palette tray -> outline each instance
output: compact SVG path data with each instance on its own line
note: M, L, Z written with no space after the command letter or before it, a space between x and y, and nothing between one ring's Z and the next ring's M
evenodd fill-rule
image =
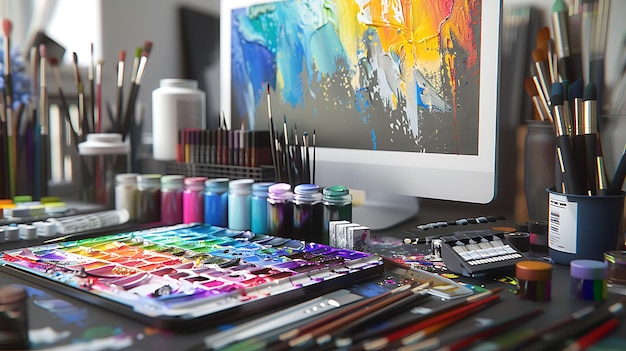
M179 329L212 325L266 311L378 275L384 270L381 260L373 254L335 248L325 245L245 232L237 232L207 225L178 225L46 245L9 250L0 254L0 270L32 282L43 284L56 290L157 327Z

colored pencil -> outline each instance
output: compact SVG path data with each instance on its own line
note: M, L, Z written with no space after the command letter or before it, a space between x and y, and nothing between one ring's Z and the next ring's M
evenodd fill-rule
M580 351L585 350L596 343L601 340L609 334L619 326L619 320L616 318L612 318L608 320L576 340L575 342L567 346L563 351Z

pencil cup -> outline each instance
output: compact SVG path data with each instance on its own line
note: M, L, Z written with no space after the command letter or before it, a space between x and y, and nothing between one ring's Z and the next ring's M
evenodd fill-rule
M618 195L600 196L575 195L559 193L552 188L547 190L549 194L549 228L548 235L550 256L556 263L568 265L572 260L579 259L603 260L604 252L623 248L622 223L625 193L621 191Z
M117 174L127 173L127 158L130 148L129 144L123 142L121 134L115 133L94 133L87 135L86 141L79 144L78 147L81 158L82 190L82 200L103 205L108 209L115 209L115 194L116 178Z

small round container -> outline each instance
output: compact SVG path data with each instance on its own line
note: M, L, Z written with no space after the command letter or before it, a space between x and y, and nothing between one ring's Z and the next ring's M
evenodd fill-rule
M27 302L28 295L25 289L21 286L12 284L0 287L0 349L4 350L15 349L28 349L30 345L28 333L29 330L28 325Z
M516 264L517 292L518 298L526 300L537 301L550 301L551 297L551 289L552 265L546 262L534 261L521 261Z
M137 194L137 176L140 174L134 173L122 173L117 175L116 176L115 201L115 209L125 209L129 212L130 220L136 220Z
M570 287L571 297L585 300L602 301L606 300L607 291L608 263L603 261L593 260L579 259L570 261L570 272L571 282Z
M252 179L238 179L229 181L228 212L228 228L234 230L251 230L251 218L250 214L252 185L255 181Z
M204 206L204 222L213 226L224 227L224 228L228 226L228 184L230 180L229 178L210 178L205 181Z
M267 199L268 197L268 187L275 183L269 182L257 182L252 184L251 205L251 231L256 234L269 234L268 207Z
M161 174L141 174L137 176L137 187L136 212L136 218L139 223L151 223L160 221L161 203Z
M161 179L161 222L168 225L183 223L183 201L184 179L184 175L164 175Z
M183 201L183 223L204 223L204 193L206 177L188 177L184 179L184 189L182 197Z
M613 251L608 251L604 253L604 259L608 265L608 275L607 284L610 286L617 286L626 287L626 251L615 250Z

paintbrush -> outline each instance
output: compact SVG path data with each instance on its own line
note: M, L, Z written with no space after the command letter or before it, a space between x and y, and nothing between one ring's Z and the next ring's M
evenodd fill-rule
M540 120L543 121L549 120L547 116L549 112L545 108L542 103L540 99L539 94L533 82L532 78L528 77L525 80L524 84L526 92L531 99L535 112L534 116Z
M286 115L284 115L283 124L283 134L284 146L282 146L282 150L284 150L283 157L284 164L286 168L287 174L287 181L290 185L294 186L292 179L292 162L293 158L291 152L290 143L289 143L287 123L286 119Z
M309 141L308 132L304 131L306 132L303 132L303 146L305 154L304 159L304 174L305 182L308 183L312 184L310 165L310 160Z
M612 318L598 326L574 341L573 343L568 345L563 351L580 351L588 349L588 348L604 338L619 326L619 319L615 318Z
M61 111L63 115L71 130L74 142L76 144L78 139L77 132L76 128L74 126L71 118L67 101L63 91L62 82L58 66L58 59L55 57L48 57L48 63L51 69L57 86L57 90L60 100L61 107Z
M355 345L364 340L378 337L382 338L398 330L414 324L430 320L435 317L446 313L450 311L454 311L470 303L481 300L497 293L503 289L494 289L467 297L449 302L436 307L423 314L417 314L410 313L400 315L380 325L372 328L368 328L364 330L346 337L337 340L335 344L343 346Z
M536 47L543 50L547 53L547 58L549 75L550 79L550 84L555 82L559 80L557 71L557 67L555 57L553 45L553 41L551 37L549 27L545 26L540 28L537 34L536 43Z
M312 141L313 153L313 159L312 164L313 162L312 169L312 184L315 184L316 178L316 132L314 128L313 133Z
M383 349L396 348L401 345L405 345L409 344L415 340L419 339L421 331L443 322L447 321L465 313L472 313L487 306L489 304L495 302L499 299L499 295L490 295L452 310L432 316L432 317L417 323L413 323L405 327L395 331L383 337L364 342L362 347L366 350L379 350Z
M15 195L16 161L16 140L14 136L16 133L17 126L14 120L13 112L12 87L13 89L12 81L10 49L10 37L13 29L12 22L5 18L2 23L4 38L4 92L6 120L7 151L9 188L9 194L12 199Z
M583 83L582 79L578 79L572 84L571 95L573 106L574 134L572 140L573 145L572 145L576 170L579 174L579 178L587 191L590 196L595 193L594 168L591 166L591 173L589 173L589 167L587 166L587 162L585 144L583 113ZM591 174L591 180L589 177Z
M537 77L539 81L541 87L540 91L544 92L544 96L548 106L551 105L551 98L549 92L549 84L550 78L548 70L547 61L547 53L543 50L538 48L538 49L533 50L532 55L533 60L535 69L537 73Z
M569 12L567 6L563 0L556 0L553 5L552 10L552 27L554 31L555 44L558 60L558 66L559 74L563 79L574 80L580 78L580 75L573 62L570 41L570 36L568 26L568 18Z
M351 313L335 319L317 327L304 334L298 336L288 342L290 347L300 347L313 342L320 338L323 340L329 340L330 336L326 334L340 327L366 316L394 303L410 296L415 293L409 286L405 285L393 290L391 294L373 303Z
M422 351L436 349L439 351L455 351L464 349L477 342L501 332L505 331L514 326L527 320L535 317L544 311L539 308L528 311L524 311L479 327L473 327L457 330L444 336L436 336L419 342L415 344L398 349L398 351Z
M125 59L126 51L121 49L119 56L117 68L117 79L116 102L116 107L115 118L119 120L123 112L123 83L124 79Z
M270 144L273 164L274 168L275 176L276 181L278 182L282 181L280 174L280 167L278 159L276 143L275 135L275 131L273 122L271 105L270 90L270 84L268 83L266 87L267 95L267 107L269 122L268 126L269 130Z
M124 141L128 133L132 119L134 115L135 104L141 84L141 83L152 47L153 43L150 41L146 41L144 44L143 50L137 66L137 72L134 79L126 107L126 111L123 116L122 131L122 138Z
M135 82L138 71L139 63L142 55L143 49L142 47L137 47L136 49L132 67L131 72L131 85Z
M41 171L39 180L41 184L41 196L45 196L47 193L47 185L50 173L50 165L51 159L49 133L48 97L47 84L47 49L45 44L41 44L39 47L40 65L40 79L39 106L41 145Z
M97 131L96 128L95 105L95 100L96 100L94 83L95 79L94 70L95 72L94 61L94 45L95 44L91 43L90 48L90 62L88 71L89 91L89 111L86 115L87 118L91 117L91 131L93 132Z
M83 85L79 70L78 61L78 57L76 51L73 54L73 69L75 81L76 86L78 95L78 101L79 127L78 134L83 140L89 132L89 127L88 122L85 116L84 86Z
M95 113L96 121L95 119L96 127L96 132L101 134L102 130L102 72L104 61L103 59L99 59L96 65L95 81L96 87L96 108Z

